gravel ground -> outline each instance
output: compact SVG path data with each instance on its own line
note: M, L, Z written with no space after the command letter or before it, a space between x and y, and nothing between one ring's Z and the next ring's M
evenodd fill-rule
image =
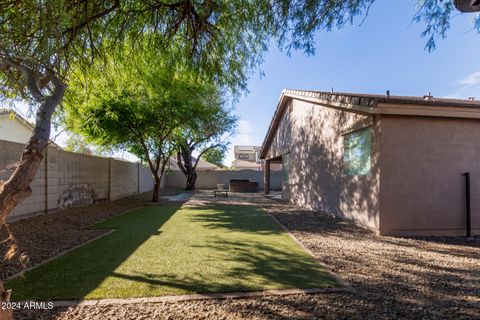
M98 204L48 213L11 223L9 227L16 240L18 247L17 256L7 261L2 260L0 267L0 278L4 279L22 271L22 265L18 258L21 253L25 252L29 259L27 265L29 267L81 244L106 232L101 230L83 230L88 226L138 207L152 204L150 200L151 194L147 193L137 196L129 197L110 202L103 202ZM3 258L8 246L8 242L0 242L0 253ZM4 227L0 232L0 240L6 239L8 235ZM178 190L162 189L164 195L178 193Z
M238 299L193 301L172 303L142 304L57 308L47 311L17 311L14 316L19 319L190 319L376 319L480 319L480 240L466 240L462 238L398 238L377 236L344 220L311 211L303 211L290 206L276 204L267 206L267 210L286 226L294 235L334 272L353 286L355 292L333 293Z

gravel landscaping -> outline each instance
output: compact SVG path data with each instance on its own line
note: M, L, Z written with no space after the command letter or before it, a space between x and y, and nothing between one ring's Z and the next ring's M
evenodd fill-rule
M230 319L380 319L478 319L480 314L480 239L468 240L461 238L398 238L377 236L346 221L320 213L300 210L294 207L262 200L264 207L292 232L314 255L334 272L353 286L356 292L330 293L252 298L164 303L145 303L122 305L81 306L39 311L24 310L14 312L17 319ZM220 201L239 201L233 197Z

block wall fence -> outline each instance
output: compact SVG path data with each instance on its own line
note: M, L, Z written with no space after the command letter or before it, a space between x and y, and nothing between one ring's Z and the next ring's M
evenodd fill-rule
M114 200L131 195L150 191L153 187L153 180L149 169L141 164L107 158L97 157L69 152L49 147L36 175L31 185L33 194L16 207L10 216L9 222L37 214L65 208L85 205L103 200ZM24 145L12 142L0 140L0 171L19 161ZM0 173L0 179L6 180L13 171L8 169Z
M224 184L226 189L229 187L229 181L232 179L246 179L253 182L259 182L259 189L264 191L264 172L262 171L245 169L246 170L197 170L198 177L196 183L196 189L216 189L218 184ZM186 179L182 172L178 170L165 171L165 186L171 188L176 188L181 189L185 188ZM270 190L282 190L282 171L270 171Z

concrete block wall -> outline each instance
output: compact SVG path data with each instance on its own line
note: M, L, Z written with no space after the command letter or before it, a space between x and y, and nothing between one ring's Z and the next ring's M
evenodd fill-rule
M32 195L17 206L9 217L9 221L13 221L33 215L62 208L85 205L100 200L115 200L130 195L150 191L153 187L153 180L149 168L140 164L108 158L98 157L68 152L51 147L50 146L31 185ZM19 161L24 145L19 143L0 140L0 171ZM12 169L0 173L0 179L7 180L11 174Z
M59 199L64 196L68 189L77 186L83 185L92 187L95 193L94 200L109 199L109 185L108 168L110 159L85 155L58 150L55 148L49 148L47 154L47 165L48 169L47 174L48 184L47 188L48 206L48 210L53 210L59 208Z
M19 215L25 215L31 212L41 211L46 209L45 200L45 167L44 162L42 162L37 173L37 174L31 184L32 196L24 200L21 204L17 206L12 214ZM9 166L14 164L19 161L24 147L22 144L0 140L0 172ZM0 175L0 179L7 180L13 171L13 167L12 170L5 170Z
M259 182L259 190L264 190L264 182L263 171L251 170L197 170L198 177L196 183L196 189L216 189L218 184L224 184L227 189L229 186L229 181L232 179L246 179L253 182ZM184 188L186 181L185 177L181 171L177 170L173 170L165 172L165 186L172 188ZM282 171L271 171L270 176L270 190L281 190L282 186Z
M110 199L115 200L130 195L139 193L139 172L139 166L137 163L133 163L125 161L119 161L115 160L110 163L111 176L110 187Z

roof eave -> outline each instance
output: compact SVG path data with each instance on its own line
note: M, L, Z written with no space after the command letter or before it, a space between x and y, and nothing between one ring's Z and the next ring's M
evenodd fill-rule
M364 115L376 114L376 101L370 98L368 101L358 99L359 102L363 101L365 104L355 104L351 101L344 101L340 99L322 99L319 94L303 95L299 95L293 90L283 90L281 95L275 112L263 143L260 155L260 159L266 159L267 150L273 138L273 136L282 118L288 101L294 99L315 104L346 111L353 113Z

